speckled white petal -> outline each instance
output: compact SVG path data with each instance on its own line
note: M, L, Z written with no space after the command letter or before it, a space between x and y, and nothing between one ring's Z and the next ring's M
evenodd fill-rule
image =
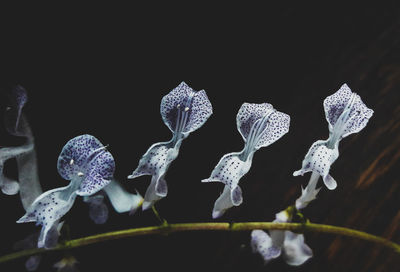
M251 129L257 120L268 114L273 110L273 106L268 103L257 104L253 103L243 103L241 107L238 112L236 119L237 125L238 130L242 136L244 141L247 141L249 137Z
M169 93L163 97L161 103L160 107L160 111L162 118L164 122L172 132L176 132L182 124L183 119L180 119L179 114L184 113L186 108L189 108L186 110L187 114L190 109L192 99L195 93L195 91L191 88L184 82L182 82L175 88Z
M269 116L267 121L266 121L262 131L260 134L255 147L257 149L268 146L273 143L279 139L289 131L290 121L290 116L284 113L277 111L273 111Z
M85 134L86 135L81 135L69 140L60 153L57 164L59 173L63 178L70 180L79 177L83 177L80 188L78 189L77 194L81 196L87 196L96 193L109 183L115 171L115 164L114 159L110 152L108 152L98 139L91 135Z
M144 200L142 196L138 193L136 194L132 194L126 191L116 180L112 180L110 184L106 186L103 190L107 195L112 205L117 212L120 213L128 212L132 214L141 206Z
M352 91L350 89L347 85L348 84L343 84L340 89L333 94L325 98L323 105L324 107L326 120L328 121L329 126L329 130L332 131L333 127L341 114L342 114L346 106L352 95Z
M238 186L239 181L249 170L251 166L252 161L252 157L249 157L246 161L242 161L240 157L242 156L242 152L236 152L232 153L228 153L221 158L219 162L212 172L209 178L202 180L202 182L221 182L228 186L232 190Z
M304 235L300 234L296 234L289 231L285 231L285 238L283 248L283 255L285 259L288 264L294 266L298 266L302 264L312 257L313 253L311 249L305 244L304 239Z
M281 247L273 245L273 242L270 236L265 232L261 230L253 230L251 234L251 245L254 253L257 253L261 255L264 260L265 264L281 255Z
M38 243L38 247L47 247L45 243L47 235L50 230L54 224L56 222L71 209L76 197L76 191L79 186L81 181L78 179L74 179L68 186L47 191L38 197L32 204L28 209L25 215L18 220L17 223L35 222L39 225L42 225L42 228Z
M331 190L336 188L336 183L334 179L329 175L330 168L339 155L337 143L333 149L327 148L327 140L320 140L313 143L313 144L306 155L302 163L302 169L298 170L293 173L294 176L302 175L308 172L315 172L319 174L323 179L326 186Z
M329 129L334 138L334 141L338 141L343 138L353 133L356 133L362 130L366 125L373 114L373 110L368 108L363 102L358 94L352 92L348 86L345 83L339 90L332 95L327 97L324 101L324 107L326 118L329 124Z
M172 161L175 160L178 155L179 151L179 145L173 146L172 141L169 142L164 142L153 144L148 150L142 157L139 162L138 166L128 178L128 179L132 179L144 175L160 176L164 175Z
M188 110L190 114L183 130L184 133L187 134L192 132L200 128L208 119L211 115L213 111L211 103L209 100L205 91L201 89L201 91L195 93L192 99L192 102Z
M63 148L58 158L57 166L59 174L66 180L71 180L82 173L85 174L87 165L90 161L97 153L97 151L101 151L104 147L98 139L91 135L86 134L75 137L67 142Z

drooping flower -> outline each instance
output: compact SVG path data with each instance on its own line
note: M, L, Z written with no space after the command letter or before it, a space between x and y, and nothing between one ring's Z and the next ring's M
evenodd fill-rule
M116 212L121 213L129 212L130 215L134 214L137 210L143 203L144 200L142 196L137 192L134 194L127 192L117 181L113 179L103 190L107 196Z
M6 147L0 148L0 187L3 193L10 195L17 194L19 190L22 203L25 209L30 206L30 205L36 197L42 193L42 190L39 182L36 155L34 147L34 138L28 123L22 111L24 106L28 102L28 97L26 91L23 87L18 85L9 92L8 97L8 106L4 116L5 126L8 132L14 136L24 137L26 140L24 144L14 147ZM3 174L4 163L8 160L16 158L18 170L18 181L10 179Z
M160 110L163 121L172 132L173 136L170 141L153 144L142 157L138 166L128 178L131 179L144 175L152 175L151 182L145 194L143 205L143 211L153 206L155 202L166 196L168 191L165 176L172 161L176 159L178 155L180 146L183 140L192 132L198 129L205 123L212 113L212 106L204 90L195 91L186 84L183 82L162 98Z
M273 259L278 258L282 253L285 260L289 265L296 266L303 264L306 261L313 256L312 250L304 243L304 234L297 234L290 231L274 230L269 231L269 236L265 231L259 230L253 230L251 234L251 245L254 252L260 254L264 260L265 265L266 264ZM291 222L291 216L285 211L276 214L276 219L272 222L282 223Z
M293 176L303 175L308 172L313 172L314 178L310 179L309 188L304 189L302 194L303 200L300 200L298 206L302 206L306 205L305 199L311 199L313 194L317 194L315 187L319 176L321 176L327 188L331 190L337 188L337 183L333 177L329 174L330 168L339 155L338 147L340 140L349 135L360 131L364 128L373 114L373 110L368 108L362 101L359 95L352 92L348 86L344 83L339 90L332 95L327 97L324 101L324 107L325 113L329 126L329 138L326 140L319 140L314 143L307 153L302 163L302 169L294 172Z
M237 117L237 127L245 142L245 146L241 152L230 153L223 156L212 172L209 178L202 180L202 182L222 182L225 186L223 192L217 200L214 205L212 216L214 218L222 216L226 210L234 206L238 206L243 202L242 191L238 184L240 179L248 172L251 166L254 152L261 148L271 144L280 138L289 131L290 119L289 115L275 110L271 104L266 103L258 104L244 103L239 110Z
M121 186L119 182L113 179L108 185L104 187L102 191L97 194L90 196L85 196L83 200L89 204L89 215L92 220L97 224L103 224L107 221L108 217L108 206L104 203L105 195L107 196L116 212L121 213L129 212L130 215L134 214L138 208L142 205L143 201L143 197L139 193L133 194L128 192Z
M49 231L56 222L71 209L77 195L84 196L89 196L96 193L110 183L114 173L115 165L113 157L100 142L99 140L90 135L81 135L70 140L63 148L58 160L58 172L65 180L70 180L70 184L65 187L50 190L40 195L27 210L26 214L16 222L18 223L35 222L43 226L38 241L38 247L49 247L46 243L46 237Z

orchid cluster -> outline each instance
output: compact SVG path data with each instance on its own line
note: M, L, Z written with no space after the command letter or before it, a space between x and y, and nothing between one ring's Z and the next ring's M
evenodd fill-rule
M22 110L27 101L26 90L19 85L10 92L10 105L7 109L5 122L8 132L12 135L26 138L26 143L16 147L5 147L0 149L0 186L3 193L11 195L20 193L23 206L27 212L16 223L34 222L42 227L40 233L33 234L16 244L16 248L53 247L57 244L63 225L62 218L71 208L79 195L89 206L89 216L97 224L106 223L109 211L104 201L107 197L116 212L133 214L140 206L144 210L151 208L158 201L167 196L168 189L165 177L172 162L177 158L182 142L191 133L203 126L213 112L211 104L204 90L196 91L183 82L162 98L160 109L162 119L172 133L172 140L153 144L141 158L137 167L127 179L132 179L144 175L151 175L151 181L143 198L139 193L133 194L125 190L114 177L115 167L114 158L105 145L92 135L84 134L69 140L62 149L57 162L58 172L62 178L69 181L69 185L43 192L39 182L33 136ZM292 174L297 176L312 172L308 185L304 188L293 206L276 214L274 222L283 223L292 222L294 215L315 199L321 188L316 188L320 175L326 187L331 191L337 187L335 179L329 174L331 166L339 156L338 145L343 138L364 128L373 113L361 100L360 96L352 92L345 83L337 92L325 99L323 104L329 127L329 139L319 140L312 144L303 161L301 169ZM242 151L230 153L223 156L213 170L209 178L201 182L220 182L224 184L223 192L215 202L212 213L214 219L222 216L229 209L243 202L242 190L239 186L240 179L250 170L254 154L259 149L270 145L289 132L290 116L277 110L269 103L244 103L240 108L236 117L237 128L243 139L244 145ZM261 230L253 230L251 234L251 244L254 251L260 254L266 263L278 257L282 254L289 265L301 265L313 255L312 250L305 244L304 235L282 230L272 230L267 233ZM4 161L16 158L19 172L18 182L3 175ZM54 266L60 270L65 268L72 269L77 262L73 256L66 256ZM30 271L36 270L40 261L40 256L31 256L26 263L26 268Z

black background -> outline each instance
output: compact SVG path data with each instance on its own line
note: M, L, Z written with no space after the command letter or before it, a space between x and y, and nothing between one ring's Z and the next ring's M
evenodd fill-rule
M313 141L328 138L328 129L322 106L323 99L337 90L343 83L347 83L376 112L364 130L343 140L340 147L341 155L332 168L331 174L339 182L336 191L322 189L318 199L304 212L314 222L345 226L363 230L399 241L398 224L398 204L399 190L392 170L386 171L375 187L359 187L357 183L376 158L394 142L398 144L398 130L390 130L390 134L375 134L380 128L397 124L399 95L399 7L393 4L374 6L305 6L298 4L275 6L182 6L178 8L153 4L147 7L87 6L27 6L2 9L0 57L2 89L19 83L29 91L29 102L25 109L36 138L41 184L46 190L67 184L57 173L56 164L59 153L69 139L84 133L92 134L109 147L117 166L115 175L131 193L137 188L143 195L151 179L144 176L130 182L126 179L151 144L170 139L171 133L163 123L159 111L160 99L183 80L196 90L205 89L215 112L202 128L191 134L183 143L178 157L171 166L166 177L169 188L168 196L157 204L158 211L170 222L212 222L211 213L214 202L222 190L222 184L201 184L200 180L207 177L224 153L242 150L243 142L236 128L236 113L243 102L270 103L277 109L291 116L290 132L274 144L256 152L251 170L241 181L245 203L228 211L219 221L272 221L275 213L293 203L309 177L292 177L293 171L300 169L302 159ZM307 234L306 242L314 251L314 258L298 268L288 266L281 258L264 267L259 256L252 254L249 244L249 233L208 233L176 233L169 236L138 237L84 247L70 252L78 259L80 271L95 271L101 269L120 271L171 269L190 271L200 269L218 270L284 271L395 271L399 267L398 256L367 242L319 234ZM116 213L110 208L110 218L105 225L96 225L89 219L87 206L80 198L65 217L74 238L107 231L158 224L151 211L139 212L132 216ZM39 229L32 224L14 224L25 213L17 196L0 195L1 213L0 254L10 253L14 242ZM51 271L52 264L61 258L62 253L45 255L38 271ZM0 265L2 271L24 271L23 259ZM16 144L19 140L6 135L2 126L1 145ZM399 165L395 154L382 163L393 169ZM11 161L8 172L12 175L14 165Z

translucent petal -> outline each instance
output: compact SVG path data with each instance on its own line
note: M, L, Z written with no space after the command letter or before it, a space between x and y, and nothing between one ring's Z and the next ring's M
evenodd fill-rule
M76 196L76 191L79 186L81 181L78 179L73 179L68 186L51 190L44 193L37 198L28 209L25 215L18 220L17 223L36 222L36 224L42 225L42 228L38 243L38 247L47 247L46 243L46 238L48 233L54 224L64 215L70 210L75 200Z
M85 173L87 165L90 160L92 156L97 155L96 149L99 152L103 146L99 140L94 137L90 135L85 134L85 135L78 136L68 141L66 145L63 148L59 156L58 161L58 171L61 176L66 180L70 180L76 177L80 173Z
M63 258L58 262L53 265L53 267L57 269L57 272L77 272L79 271L77 267L78 261L72 256L67 256Z
M308 172L315 172L319 174L323 179L329 190L336 188L336 183L333 178L329 174L331 164L339 157L338 147L336 143L335 148L331 149L326 146L328 142L323 140L317 141L311 146L302 163L302 169L298 170L293 173L294 176L302 175Z
M231 189L228 187L230 186L224 186L224 188L223 192L215 202L214 207L212 213L212 218L215 219L220 217L230 208L234 206L233 202L232 204L231 193Z
M20 136L26 136L23 132L20 127L21 125L20 118L21 120L22 110L24 106L28 100L28 97L25 89L22 86L18 85L12 89L9 95L9 106L5 114L5 125L7 130L11 135Z
M262 257L263 258L265 263L267 263L273 259L274 259L280 256L281 252L281 247L276 247L278 246L273 245L271 237L265 232L261 230L253 230L251 234L251 245L254 253L259 253Z
M18 193L19 189L19 185L17 181L10 179L7 177L3 175L1 176L0 177L0 186L3 193L7 195L14 195Z
M152 178L151 182L146 191L142 207L143 210L146 210L152 207L155 203L156 202L160 200L160 199L164 197L159 195L156 192L156 184L158 179L154 176L152 176Z
M42 190L39 179L38 170L37 160L36 155L36 151L33 149L29 152L16 157L17 166L18 170L18 178L20 190L20 196L24 209L27 210L28 208L38 196L42 194Z
M56 246L58 242L60 236L60 232L62 227L64 223L64 221L60 223L58 219L52 226L47 234L45 242L46 247L48 248L52 248Z
M27 271L36 271L38 269L41 259L41 255L33 255L28 258L25 263L25 267Z
M314 255L313 254L312 250L305 244L304 239L304 235L300 234L296 234L289 231L285 231L285 239L283 247L284 249L284 253L283 255L286 261L290 265L297 266L302 264Z
M243 201L242 192L241 188L237 185L235 188L231 189L231 196L232 204L235 206L239 206Z
M108 212L109 214L108 208L104 202L104 196L100 194L96 194L98 195L84 197L84 201L89 204L89 216L95 224L103 224L107 221L108 217Z
M132 194L128 192L116 181L112 180L110 184L106 186L103 190L107 195L111 203L115 210L119 213L129 212L132 214L141 206L144 200L142 196L138 193L136 194Z
M257 104L251 103L243 103L239 110L236 118L237 122L237 127L245 142L247 140L251 129L255 122L273 110L273 106L268 103Z
M20 188L18 182L9 178L8 178L3 174L4 164L9 159L18 157L30 152L33 148L33 144L29 143L23 145L15 147L8 147L0 148L0 187L3 193L9 195L14 195L18 192Z

